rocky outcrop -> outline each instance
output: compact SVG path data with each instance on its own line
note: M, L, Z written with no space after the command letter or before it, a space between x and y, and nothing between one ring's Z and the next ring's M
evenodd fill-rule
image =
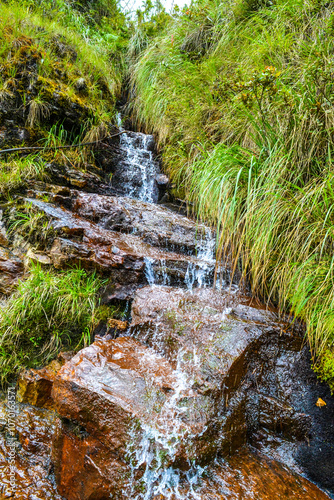
M120 337L114 340L98 340L78 354L58 372L53 389L53 397L59 414L65 419L60 437L55 441L54 452L59 489L70 498L85 498L87 485L94 483L98 489L109 485L102 467L97 466L103 454L107 462L113 464L113 475L119 474L113 484L112 494L121 496L127 485L122 478L132 470L139 483L145 476L144 472L152 456L164 456L164 467L175 467L181 470L191 469L193 463L210 463L214 456L227 455L246 444L250 431L248 415L256 410L250 406L247 390L253 373L249 370L262 347L271 339L272 343L281 337L284 325L279 323L275 313L257 309L248 304L247 298L229 294L222 295L210 289L191 292L170 287L146 287L137 292L132 309L131 337ZM310 416L299 412L288 404L284 397L274 401L263 393L260 405L267 427L276 430L289 429L289 438L302 440L309 436ZM96 467L78 465L88 463L85 456L95 455ZM74 424L80 427L83 439L79 441L72 428ZM297 489L303 491L303 483L290 479ZM84 472L88 478L84 487L80 478ZM70 493L69 487L73 482L79 486ZM141 449L142 455L139 461L136 449ZM267 413L262 407L267 401ZM70 449L76 450L73 458ZM120 486L115 490L115 481Z

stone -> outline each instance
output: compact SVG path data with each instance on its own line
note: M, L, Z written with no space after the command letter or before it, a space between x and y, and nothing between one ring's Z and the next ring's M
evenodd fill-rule
M22 277L24 270L24 266L22 260L18 257L13 254L8 248L0 246L0 294L9 295L13 291L17 284L20 277Z
M52 387L57 373L60 369L63 363L59 360L55 360L42 369L28 369L20 372L17 382L17 401L21 403L28 403L34 406L50 409L54 408L53 401L51 394Z
M252 452L243 450L236 455L218 463L210 471L207 478L203 479L201 487L196 492L200 498L214 500L233 500L250 498L260 500L328 500L329 496L303 477L291 471L278 462Z
M32 262L37 263L43 266L48 266L52 264L52 260L51 259L46 253L41 252L37 252L33 251L31 248L27 250L26 259L27 262L32 261Z
M52 392L57 410L61 416L78 422L89 432L98 437L106 446L115 451L120 449L124 455L129 431L129 427L135 418L145 417L149 411L146 402L148 388L146 378L149 377L149 382L153 381L154 387L163 394L165 390L171 390L174 382L173 371L170 365L153 351L132 338L120 337L113 340L97 340L90 346L82 350L60 369L56 377Z
M15 449L14 462L9 462L13 441L10 430L9 408L1 396L0 407L0 499L9 498L15 500L63 500L62 496L58 493L52 469L51 448L53 436L59 423L56 414L52 411L21 404L16 401L15 408ZM15 488L11 488L10 479L10 472L14 472L15 482Z
M64 208L59 208L38 199L27 198L26 200L47 216L56 236L50 240L51 247L44 250L48 254L56 268L62 268L79 264L88 269L96 269L102 272L108 272L115 282L120 282L125 286L136 282L147 283L147 267L149 263L158 283L168 280L172 285L181 282L185 286L189 265L194 270L203 266L202 260L192 256L188 256L172 251L165 251L146 242L137 234L126 234L106 229ZM212 280L215 265L211 263L207 266ZM112 250L116 246L119 251L115 254ZM194 235L195 226L192 230Z
M128 464L122 462L119 457L103 444L100 440L84 431L78 426L63 421L54 436L53 443L53 460L56 479L59 493L68 500L106 500L110 498L123 499L122 490L128 470Z

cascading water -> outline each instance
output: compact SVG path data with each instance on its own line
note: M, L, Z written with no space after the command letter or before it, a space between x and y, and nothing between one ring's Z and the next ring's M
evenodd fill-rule
M191 395L191 387L196 382L192 374L193 369L200 361L195 348L194 347L192 355L187 350L180 350L178 354L177 365L175 372L175 383L173 396L162 403L156 405L160 398L157 394L150 394L151 403L147 407L149 411L154 409L159 412L154 424L142 424L140 428L133 426L131 438L128 444L127 454L131 467L131 476L126 491L130 498L136 500L150 500L161 495L168 500L201 500L197 492L201 485L201 478L205 468L190 460L184 471L172 465L182 446L190 447L194 436L192 429L192 422L196 420L197 407L184 406L183 402ZM150 387L150 381L147 379L147 386Z
M123 168L115 175L118 189L123 195L152 203L157 201L158 191L156 180L157 175L160 173L159 164L154 159L153 153L154 145L153 137L149 135L124 131L120 114L118 114L117 119L118 126L123 133L120 137L120 148L124 153Z
M205 424L199 432L198 427L202 408L199 409L198 402L194 396L192 387L197 383L196 374L201 363L201 357L194 344L191 349L182 349L178 352L174 374L175 380L172 397L164 398L163 394L150 389L153 385L152 381L146 379L148 416L138 426L134 424L127 448L127 455L131 468L131 475L125 490L125 495L134 500L150 500L161 496L167 499L190 500L198 500L202 498L197 492L201 485L201 479L205 468L198 464L191 452L192 444L195 436L199 437L206 429ZM159 169L153 157L151 142L152 138L143 134L127 132L121 135L120 146L126 153L127 174L124 178L122 189L124 194L152 204L155 200L155 178ZM209 229L200 227L196 239L193 262L190 258L184 277L184 285L189 291L212 286L215 266L215 237ZM165 260L144 257L146 282L152 286L169 285L170 281ZM189 457L180 469L176 464L180 454L184 457ZM155 336L159 336L159 326L156 325ZM119 116L118 125L122 125ZM143 358L143 363L150 362Z

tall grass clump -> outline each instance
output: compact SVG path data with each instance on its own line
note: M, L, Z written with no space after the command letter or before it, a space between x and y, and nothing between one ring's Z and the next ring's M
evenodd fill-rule
M0 310L0 365L1 383L5 382L23 367L34 367L43 365L55 356L61 348L74 349L89 343L98 307L97 293L104 281L94 273L89 273L82 269L75 269L63 271L57 271L46 270L37 265L33 265L27 279L20 282L17 289Z
M254 293L267 298L305 321L315 369L334 388L334 329L333 260L334 238L333 192L334 68L334 16L328 4L320 0L278 0L274 2L239 0L219 1L195 1L170 23L135 60L131 73L133 100L131 104L134 117L143 128L157 133L165 167L178 187L179 193L193 203L195 214L217 226L220 255L232 255L235 267L240 266Z

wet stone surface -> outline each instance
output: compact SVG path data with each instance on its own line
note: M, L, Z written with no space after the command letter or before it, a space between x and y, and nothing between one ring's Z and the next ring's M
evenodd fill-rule
M16 404L16 416L11 422L9 415L10 408L3 398L0 403L0 499L10 498L20 500L64 500L58 491L53 473L53 464L51 458L51 451L52 437L55 433L59 420L54 412L29 406ZM14 471L15 487L11 488L11 475ZM14 420L15 429L14 438L11 434L11 424ZM11 462L13 445L15 446L14 463Z

